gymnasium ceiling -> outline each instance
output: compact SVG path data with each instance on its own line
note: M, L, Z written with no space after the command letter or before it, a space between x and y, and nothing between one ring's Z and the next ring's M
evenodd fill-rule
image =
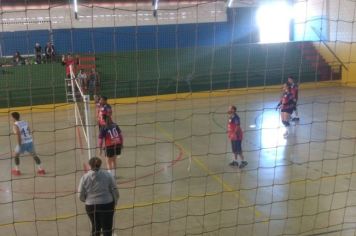
M36 5L63 5L74 2L72 1L74 0L0 0L0 5L5 6L17 6ZM149 3L153 1L151 0L77 0L79 5L80 4L104 4L102 3L111 4L116 4L135 3L137 2L142 3ZM189 2L195 3L204 2L213 2L217 0L189 0ZM160 0L160 2L180 2L180 0ZM184 1L187 2L187 0Z
M43 9L47 9L50 7L58 7L66 5L73 5L73 0L0 0L0 12L9 10L14 9L35 9L39 8ZM143 5L151 5L153 0L77 0L79 7L80 5L87 6L98 6L102 7L109 6L121 6L138 4ZM168 4L172 6L173 5L191 5L208 3L219 2L226 2L230 0L159 0L159 5L164 5ZM254 5L260 0L233 0L233 6L249 6Z

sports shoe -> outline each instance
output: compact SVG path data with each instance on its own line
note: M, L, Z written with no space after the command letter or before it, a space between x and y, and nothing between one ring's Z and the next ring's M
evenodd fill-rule
M20 176L21 174L20 170L12 169L11 171L12 175L16 176Z
M37 172L38 175L45 175L45 170L43 169L39 169Z
M299 117L295 117L291 119L293 120L291 121L299 121Z
M232 162L228 164L231 166L238 166L239 165L237 161L232 161Z
M242 161L239 167L239 168L243 168L248 165L248 162L246 161Z

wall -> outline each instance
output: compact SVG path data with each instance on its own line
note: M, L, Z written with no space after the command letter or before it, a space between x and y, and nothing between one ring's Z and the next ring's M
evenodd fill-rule
M152 16L152 11L144 10L132 12L128 10L116 9L110 14L108 9L94 8L79 11L81 15L78 21L70 18L69 7L60 10L55 8L45 11L39 11L38 16L34 18L34 11L30 10L25 11L26 17L22 18L20 12L15 19L10 13L6 13L3 18L3 31L0 36L1 52L3 56L9 56L18 51L22 54L33 54L34 43L39 42L43 47L47 41L53 41L58 54L70 52L77 53L93 53L118 52L162 48L179 48L199 46L216 46L225 45L234 42L244 43L249 42L258 42L257 28L254 15L257 8L251 7L231 9L226 10L223 4L216 2L214 3L206 4L172 10L168 9L161 10L157 19ZM31 24L24 24L20 22L27 19L31 20ZM135 20L137 25L133 24Z
M348 69L342 68L342 82L348 86L356 86L356 47L354 43L356 42L356 26L355 22L356 16L356 2L351 0L303 0L296 3L296 9L299 14L296 15L295 26L295 32L298 40L313 40L315 46L326 60L330 63L339 63L339 59ZM325 46L327 43L328 47Z
M355 18L356 1L344 0L333 1L329 0L327 2L329 6L328 8L329 24L329 30L330 32L328 45L335 53L342 62L347 66L348 70L343 69L343 75L342 80L345 85L356 87L356 48L355 44L356 40L356 29Z

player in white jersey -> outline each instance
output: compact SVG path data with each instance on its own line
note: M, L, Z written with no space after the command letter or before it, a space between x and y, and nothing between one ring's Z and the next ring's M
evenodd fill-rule
M42 167L41 169L41 161L37 155L34 148L32 135L29 127L27 122L25 121L21 121L20 118L20 114L17 112L12 112L11 115L12 119L14 123L13 126L13 130L16 136L17 143L16 147L14 151L15 164L15 168L12 169L12 174L16 176L22 175L19 169L20 160L19 158L20 154L27 152L31 154L37 166L37 174L41 175L45 175L45 171Z

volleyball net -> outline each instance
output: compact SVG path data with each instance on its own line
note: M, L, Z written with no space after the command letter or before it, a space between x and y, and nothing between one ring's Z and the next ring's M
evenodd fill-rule
M94 96L107 96L113 111L112 120L120 126L125 140L122 158L118 159L116 170L120 197L114 220L115 233L123 235L284 235L355 234L355 145L356 109L354 66L354 26L355 2L347 0L334 1L320 0L296 1L292 4L281 4L279 10L290 14L270 14L271 6L264 6L254 1L231 1L195 1L157 2L158 10L152 2L136 1L122 3L86 1L78 1L77 11L66 1L48 1L43 5L15 5L2 1L0 47L1 51L0 96L0 162L4 170L0 176L0 235L87 235L91 230L83 203L78 201L76 190L79 179L83 174L83 164L91 157L97 155L96 145L97 131ZM27 120L31 127L37 152L47 173L44 177L35 175L32 158L21 157L21 177L12 177L10 171L13 161L10 154L16 145L9 117L12 111L20 111L22 119ZM290 135L286 138L279 132L283 129L279 112L275 110L282 93L281 88L289 76L293 76L300 88L298 107L300 122L291 122ZM244 136L242 147L248 165L242 169L228 166L232 158L231 145L226 133L228 119L227 110L230 105L236 105ZM276 43L264 33L272 32L276 37L285 25L260 30L261 20L271 26L283 20L273 17L278 15L286 15L288 32L282 35L287 41ZM66 67L62 65L62 54L66 59L69 52L73 60L70 77L66 79ZM259 41L264 37L265 43Z

